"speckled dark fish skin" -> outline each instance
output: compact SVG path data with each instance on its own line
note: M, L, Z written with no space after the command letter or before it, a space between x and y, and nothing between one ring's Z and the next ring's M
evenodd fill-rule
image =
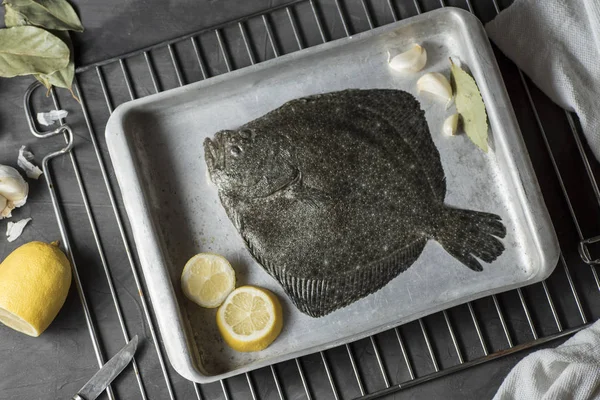
M314 317L319 317L346 306L379 289L415 262L428 240L436 240L450 254L472 270L479 271L483 269L478 259L490 263L505 250L499 238L505 237L506 229L497 215L448 207L444 205L446 183L439 153L432 140L424 114L417 101L411 94L398 90L373 89L340 91L293 100L236 130L218 132L214 138L205 140L205 157L211 179L217 186L222 204L255 259L280 283L299 310Z

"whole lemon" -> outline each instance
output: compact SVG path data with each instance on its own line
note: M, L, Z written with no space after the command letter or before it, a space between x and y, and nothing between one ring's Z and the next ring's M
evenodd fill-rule
M37 337L44 332L54 319L65 302L72 279L70 264L66 256L59 248L56 242L51 244L35 241L23 245L13 251L0 265L0 322L11 328L30 336Z

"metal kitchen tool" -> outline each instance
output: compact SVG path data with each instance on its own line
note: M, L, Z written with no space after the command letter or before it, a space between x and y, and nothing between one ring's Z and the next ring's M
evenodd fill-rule
M142 268L164 343L172 365L184 377L197 382L213 381L359 339L452 306L485 296L541 281L551 273L559 257L558 243L489 43L479 20L463 10L445 8L343 39L310 48L218 77L130 102L116 109L107 124L106 139L135 239ZM418 97L425 112L434 141L440 151L448 186L446 204L500 214L508 229L505 253L481 273L473 273L446 254L438 245L430 242L414 265L378 292L326 317L313 319L296 311L276 282L253 261L219 203L215 189L207 180L202 148L203 139L221 129L234 128L275 108L294 97L349 88L397 88L411 92ZM239 284L254 284L274 290L283 301L285 328L278 340L263 352L243 354L232 351L221 340L214 322L214 310L201 309L186 300L179 290L179 277L186 259L201 251L217 252L228 258L236 269ZM398 74L387 67L388 53L398 52L418 42L427 48L429 61L426 70L449 73L448 57L455 57L468 67L478 83L487 108L491 130L491 151L486 157L463 136L450 138L441 136L441 126L447 114L444 106L416 94L416 77Z
M137 335L128 343L99 370L73 397L72 400L95 400L110 384L123 370L132 360L138 345L138 337Z

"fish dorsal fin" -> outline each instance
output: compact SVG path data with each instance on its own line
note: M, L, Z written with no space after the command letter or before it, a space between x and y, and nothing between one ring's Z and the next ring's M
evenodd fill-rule
M442 166L439 152L432 139L424 112L421 108L419 103L413 95L404 91L392 89L380 89L370 90L351 89L312 96L292 101L287 104L301 100L305 102L323 102L329 105L339 102L341 107L354 107L358 113L367 111L376 115L375 120L386 121L395 130L382 130L382 132L389 132L388 140L391 146L397 146L398 152L408 144L418 162L427 162L428 164L422 168L434 195L437 199L443 202L446 194L446 187L444 171Z

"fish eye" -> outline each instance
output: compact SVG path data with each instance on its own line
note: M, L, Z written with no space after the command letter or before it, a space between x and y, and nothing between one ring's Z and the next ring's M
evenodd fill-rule
M251 139L252 137L252 131L248 129L245 129L240 131L240 137L243 139Z
M242 152L242 150L239 146L235 145L233 145L232 147L231 145L230 151L231 155L235 156L235 157L239 156Z

